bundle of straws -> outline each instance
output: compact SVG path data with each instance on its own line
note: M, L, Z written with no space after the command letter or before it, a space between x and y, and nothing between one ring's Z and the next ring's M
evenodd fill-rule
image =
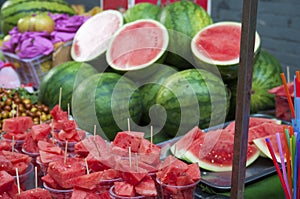
M281 183L286 199L300 199L300 72L296 70L296 74L294 78L294 105L290 95L285 77L282 72L281 75L282 80L286 93L292 116L292 125L284 129L284 138L282 144L282 138L278 132L276 135L276 139L280 156L280 158L276 157L274 150L269 138L266 138L266 143L270 153ZM280 167L278 161L281 163L281 170Z

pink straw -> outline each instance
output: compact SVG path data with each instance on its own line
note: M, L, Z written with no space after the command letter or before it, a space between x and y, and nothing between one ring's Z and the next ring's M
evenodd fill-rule
M283 177L285 182L285 184L287 187L288 192L289 196L291 196L291 192L290 192L288 180L286 170L284 157L282 147L280 138L280 134L278 133L276 133L277 144L278 146L280 157L282 168Z
M290 194L289 196L287 188L286 186L281 172L275 156L274 151L269 138L266 138L266 143L270 153L272 157L273 162L279 177L279 179L281 183L286 199L291 199Z

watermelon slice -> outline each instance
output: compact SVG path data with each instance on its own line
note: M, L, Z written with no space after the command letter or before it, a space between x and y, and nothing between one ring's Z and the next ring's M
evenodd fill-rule
M157 191L156 189L154 180L151 178L152 177L148 175L144 177L141 182L138 183L134 188L135 188L135 192L140 195L145 196L157 196Z
M33 121L31 117L27 116L20 116L18 117L5 119L3 123L3 125L2 130L7 133L14 133L18 134L19 133L23 133L33 126Z
M9 190L14 183L15 181L14 182L14 177L13 177L5 171L0 171L0 180L1 178L0 185L0 193L2 193Z
M126 24L117 31L111 41L107 50L106 57L108 64L113 68L117 70L124 71L128 71L137 70L145 68L149 66L163 57L163 55L167 48L169 42L169 38L167 29L161 23L151 19L142 19Z
M272 157L267 146L266 141L266 137L261 137L263 138L257 138L253 140L254 143L261 152L267 157L271 159L272 159ZM281 163L280 155L279 151L278 144L276 137L276 134L271 134L273 135L266 136L269 138L272 145L272 147L274 151L277 162ZM288 148L287 147L285 141L284 143L285 138L285 134L281 133L280 132L280 137L282 149L283 151L284 159L286 162L286 153L284 149Z
M42 140L46 138L47 138L48 134L49 136L51 131L51 126L49 124L43 123L41 124L33 125L31 129L32 138L37 142L37 141Z
M80 62L88 62L94 65L95 67L101 65L101 62L105 62L105 56L103 56L107 49L111 38L116 31L123 25L123 18L121 13L115 10L105 10L95 15L87 20L78 30L75 35L71 49L71 55L74 60Z
M204 139L199 139L194 141L189 148L187 152L183 155L183 159L189 162L194 163L198 163L199 166L204 169L215 172L230 171L232 170L233 150L234 139L234 135L223 129L216 130L210 131L205 134ZM246 165L247 166L254 162L260 155L260 151L253 145L248 144L247 160Z
M193 38L191 44L191 49L197 63L199 63L199 66L217 66L222 75L228 79L233 79L237 77L237 69L239 62L240 49L241 29L241 23L232 21L224 21L211 24L200 30ZM257 53L260 47L260 38L258 33L256 31L255 39L255 43L254 52ZM229 70L232 73L228 73Z
M116 195L121 196L129 197L133 197L135 196L135 192L134 187L133 185L127 182L115 182L114 185L114 189L113 189Z
M85 198L92 199L99 199L99 198L105 199L105 197L102 197L102 194L101 197L99 195L99 194L94 191L91 191L83 189L77 188L75 187L73 190L72 197L70 198L75 199L87 199ZM107 198L110 199L110 198L111 197Z
M45 189L38 187L37 188L31 189L24 191L19 194L16 194L16 199L31 198L39 198L48 199L52 199L52 197L49 191Z

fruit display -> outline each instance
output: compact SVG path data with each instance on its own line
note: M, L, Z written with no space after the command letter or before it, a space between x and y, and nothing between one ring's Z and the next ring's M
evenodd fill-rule
M14 27L17 26L18 21L19 19L28 15L40 13L49 13L47 12L54 13L63 13L71 15L75 14L75 12L73 8L64 1L59 0L49 1L41 1L37 0L37 1L15 0L7 0L2 4L1 9L1 15L2 21L1 25L3 33L6 34Z
M154 4L145 2L144 3L140 3L126 10L123 14L124 19L125 23L127 23L135 21L141 19L153 19L159 21L160 14L161 10L160 7Z
M45 31L49 33L51 33L55 28L55 23L54 21L48 14L44 13L45 14L30 15L19 19L17 25L19 31L23 33L23 32L27 31L36 32L40 32Z
M1 105L0 103L1 116L0 129L2 129L3 121L4 119L11 118L18 116L28 116L32 118L34 124L36 124L40 123L40 121L44 122L50 119L51 117L49 109L49 107L41 103L37 103L38 101L36 94L31 94L23 88L15 89L8 89L0 88L0 99Z

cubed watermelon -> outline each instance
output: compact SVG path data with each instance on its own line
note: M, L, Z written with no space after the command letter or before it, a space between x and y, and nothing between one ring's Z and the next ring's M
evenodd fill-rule
M115 182L114 185L114 191L116 195L121 196L131 197L135 196L135 190L133 185L127 182L123 182L125 181L121 182Z
M144 196L157 196L157 191L156 189L154 180L148 175L144 177L141 182L140 182L135 186L135 190L137 194Z
M60 160L55 162L51 162L49 163L48 172L51 177L62 187L66 189L72 188L73 186L72 182L72 178L80 176L85 174L86 170L83 160L81 163L78 159L70 158L68 158L65 164L63 160Z
M49 174L47 174L42 177L41 178L44 183L49 187L51 188L60 190L63 189Z
M43 123L41 124L33 125L31 129L32 138L37 142L40 140L46 139L49 136L51 132L51 126L49 124Z
M4 120L2 130L7 133L23 133L33 126L33 121L31 117L27 116L18 116L20 117L9 118Z
M100 183L101 177L103 174L103 172L99 171L100 172L95 172L88 174L83 175L76 177L75 176L72 180L73 186L79 188L87 190L92 190L96 189L96 185Z
M44 151L50 153L61 155L63 154L63 150L61 148L54 144L49 142L43 141L38 141L38 147L40 151Z
M10 188L11 190L11 188L15 181L14 182L14 177L10 175L10 174L5 171L0 171L0 180L1 178L0 185L0 194L9 190Z
M124 149L128 149L130 146L132 152L138 152L141 142L144 136L144 133L140 132L128 131L124 131L122 132L118 132L114 139L113 143L111 143L115 146L118 146Z
M39 149L36 142L32 137L32 134L31 133L27 133L27 134L25 138L24 142L22 146L22 150L25 150L26 152L33 153L38 153L39 151Z
M91 191L84 189L82 189L75 187L72 194L71 199L97 199L101 198L102 199L106 199L104 198L99 196L95 191Z
M16 199L24 199L22 198L31 199L39 198L48 199L52 199L52 197L49 191L45 189L38 187L36 188L24 191L19 194L16 194Z

